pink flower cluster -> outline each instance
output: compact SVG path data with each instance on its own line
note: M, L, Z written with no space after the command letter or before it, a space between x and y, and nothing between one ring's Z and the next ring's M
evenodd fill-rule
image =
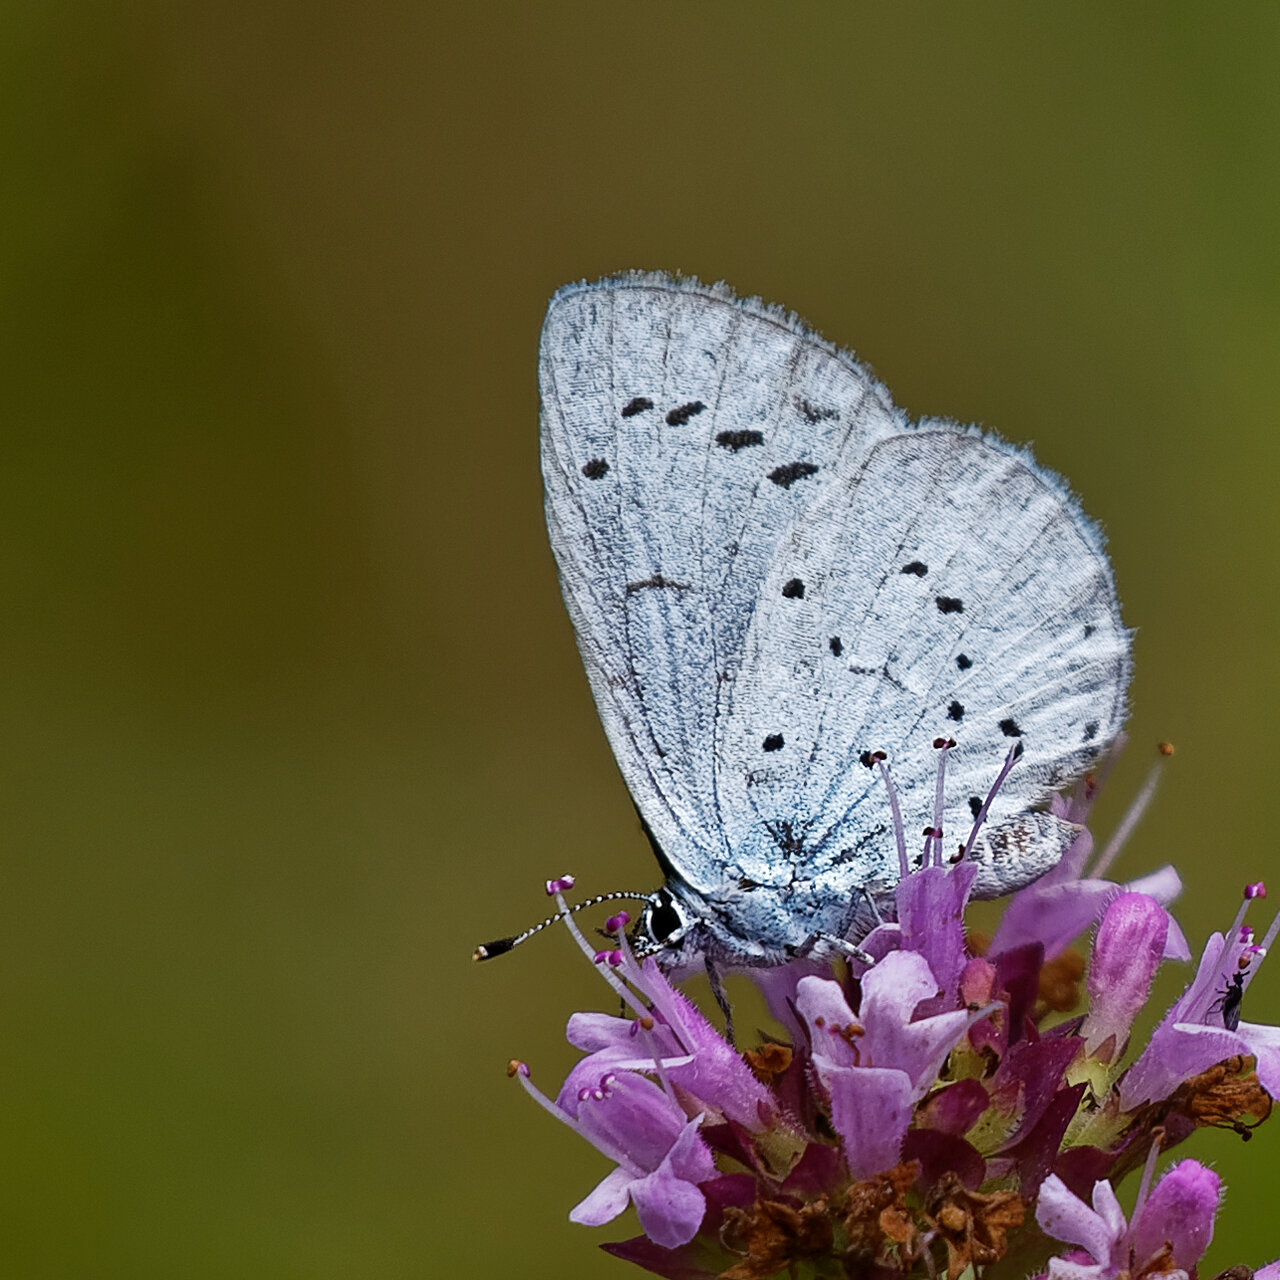
M807 960L753 974L790 1041L769 1040L740 1054L665 976L652 958L638 961L627 944L625 912L609 920L618 946L595 953L566 915L574 936L624 1002L625 1014L576 1013L568 1024L568 1040L585 1053L553 1100L536 1089L521 1062L511 1068L541 1105L614 1161L616 1168L569 1214L574 1221L598 1227L633 1206L643 1234L605 1249L672 1279L760 1280L779 1273L877 1277L959 1275L1010 1256L1022 1270L1064 1280L1192 1276L1211 1239L1221 1189L1215 1172L1186 1158L1155 1179L1157 1157L1203 1124L1233 1128L1244 1137L1267 1116L1280 1080L1280 1029L1243 1021L1241 1003L1278 925L1258 943L1244 921L1245 908L1266 889L1252 885L1231 928L1206 943L1194 980L1135 1057L1127 1052L1132 1028L1162 960L1191 958L1186 942L1167 908L1181 887L1172 867L1123 886L1104 878L1113 848L1086 875L1093 844L1086 829L1056 870L1012 898L993 941L982 947L962 927L975 868L931 861L898 885L895 916L861 943L876 962L841 971ZM1127 1220L1116 1200L1114 1183L1142 1168L1137 1207ZM1082 823L1092 797L1084 786L1057 804L1060 816ZM1071 942L1096 924L1087 971ZM563 881L548 885L563 909ZM1280 1280L1280 1263L1258 1274Z

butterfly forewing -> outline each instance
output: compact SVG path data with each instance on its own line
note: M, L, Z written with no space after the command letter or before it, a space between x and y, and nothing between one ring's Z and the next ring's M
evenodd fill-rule
M668 856L691 883L714 887L724 877L734 819L720 804L716 744L730 689L740 670L746 630L777 542L851 457L904 425L873 377L779 311L737 301L726 291L657 275L566 288L553 299L544 328L541 359L543 465L549 525L564 591L601 717L631 792Z

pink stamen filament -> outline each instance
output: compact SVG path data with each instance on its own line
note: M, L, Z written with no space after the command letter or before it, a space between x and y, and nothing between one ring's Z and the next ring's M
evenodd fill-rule
M935 800L932 829L933 861L935 865L942 865L943 857L944 786L946 762L951 745L945 744L939 750L938 764L935 791Z
M1130 1218L1130 1222L1136 1222L1148 1196L1154 1178L1155 1168L1160 1151L1161 1141L1164 1131L1157 1131L1152 1143L1144 1168L1133 1211Z
M1261 954L1266 954L1270 949L1278 933L1280 933L1280 911L1277 911L1260 945Z
M877 759L876 762L888 794L899 858L900 876L905 879L910 873L910 866L907 852L905 835L900 808L896 791L889 774L888 766L883 759Z
M1015 745L1008 753L1005 761L975 819L970 834L963 851L962 860L969 857L974 847L981 828L986 819L989 809L1002 785L1009 775L1020 756Z
M1149 806L1164 771L1164 765L1169 757L1161 753L1150 768L1142 786L1127 810L1092 869L1087 874L1087 878L1102 879L1114 860Z
M595 956L596 952L578 927L564 900L563 893L558 891L555 896L557 903L563 914L562 918L572 937L597 972L601 974L623 1001L635 1011L638 1016L648 1012L639 1005L628 987L612 973L610 965L596 963Z

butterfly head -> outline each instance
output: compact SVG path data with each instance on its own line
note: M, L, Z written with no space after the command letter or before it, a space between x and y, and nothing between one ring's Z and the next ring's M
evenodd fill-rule
M694 920L668 888L662 887L646 901L637 922L634 938L637 954L643 956L665 953L680 944Z

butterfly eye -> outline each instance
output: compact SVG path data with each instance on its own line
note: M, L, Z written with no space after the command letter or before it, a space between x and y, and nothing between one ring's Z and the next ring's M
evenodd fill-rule
M646 908L643 917L642 926L644 931L654 943L662 944L686 925L683 914L674 903L669 893L664 889L659 891L656 901Z

